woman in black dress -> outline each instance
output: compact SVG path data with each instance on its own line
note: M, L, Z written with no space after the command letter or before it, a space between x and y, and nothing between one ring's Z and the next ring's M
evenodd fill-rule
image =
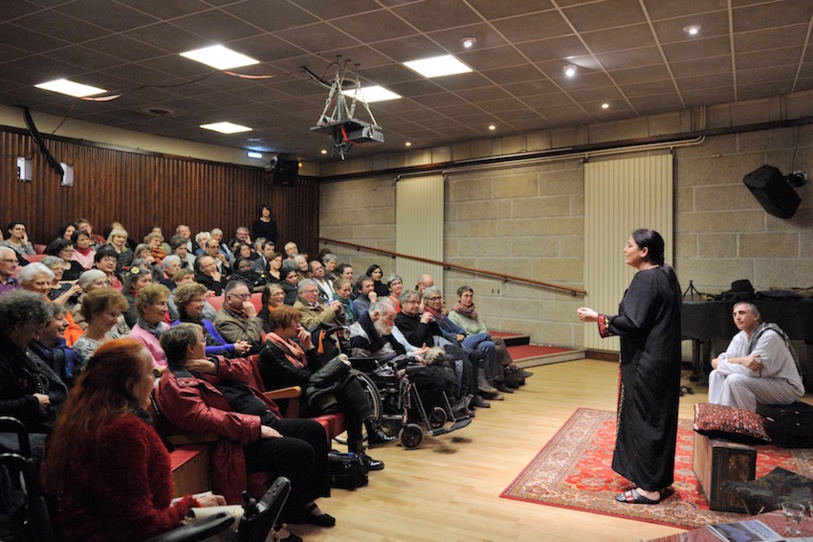
M262 203L259 210L260 216L254 223L252 229L252 234L254 239L262 237L269 241L273 242L276 247L278 234L277 225L271 214L271 209L267 204Z
M624 250L626 264L638 270L622 299L617 316L601 314L587 307L578 308L577 314L583 322L597 322L601 337L616 335L621 336L621 356L617 422L617 437L612 466L614 470L634 483L636 487L614 497L619 502L635 504L657 504L663 496L662 491L673 483L679 395L680 391L681 335L680 313L681 291L675 272L664 260L664 241L658 232L648 229L640 229L633 232Z

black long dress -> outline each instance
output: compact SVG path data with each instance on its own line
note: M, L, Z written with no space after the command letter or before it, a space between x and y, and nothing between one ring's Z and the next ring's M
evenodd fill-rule
M646 491L658 491L673 484L680 381L681 348L680 299L663 268L654 268L640 271L635 275L620 304L618 316L599 315L598 323L601 336L619 335L621 339L621 356L617 419L617 436L612 465L612 469Z

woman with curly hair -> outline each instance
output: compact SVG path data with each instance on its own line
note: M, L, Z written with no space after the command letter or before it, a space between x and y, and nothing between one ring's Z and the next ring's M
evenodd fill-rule
M67 542L124 541L142 540L178 527L192 507L224 504L223 497L209 496L196 499L188 495L172 506L173 490L169 454L153 428L147 411L154 382L152 357L147 349L137 340L124 339L108 342L97 349L71 393L56 423L42 475L46 492L61 497L59 520L61 539Z

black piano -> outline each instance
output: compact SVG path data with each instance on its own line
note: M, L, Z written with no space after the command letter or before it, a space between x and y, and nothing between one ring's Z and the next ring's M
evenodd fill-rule
M710 369L712 339L730 341L738 331L733 321L732 312L735 301L683 301L681 313L681 330L683 338L693 340L693 372L691 379L695 381L701 379ZM770 299L758 299L752 301L760 311L761 321L777 324L788 336L791 340L799 340L813 346L813 299L788 300ZM802 364L804 369L804 360L800 360Z

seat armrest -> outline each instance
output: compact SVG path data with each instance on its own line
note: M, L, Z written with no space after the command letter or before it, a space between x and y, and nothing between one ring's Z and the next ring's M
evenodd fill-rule
M210 432L208 433L197 433L185 434L181 433L164 436L165 442L173 447L173 448L192 444L202 444L216 442L220 437L215 433Z
M285 414L285 418L294 418L299 417L299 398L302 393L301 387L297 386L288 387L265 392L263 396L274 401L279 400L288 399L288 405Z

